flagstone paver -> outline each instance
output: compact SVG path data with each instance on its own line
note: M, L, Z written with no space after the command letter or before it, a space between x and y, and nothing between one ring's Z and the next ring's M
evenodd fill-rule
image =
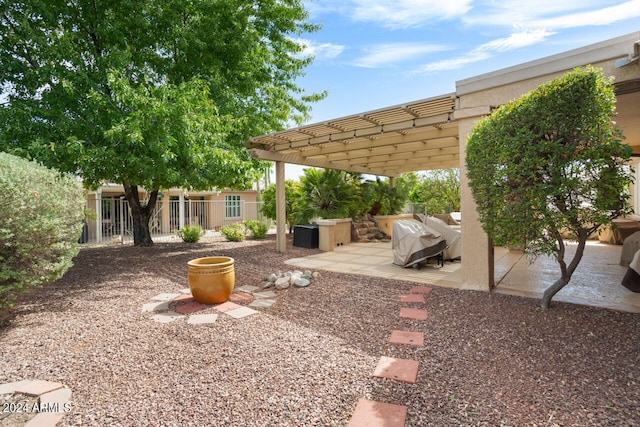
M155 302L151 303L143 304L142 309L142 313L149 312L155 312L164 311L168 310L169 306L169 301L164 301L166 302Z
M242 307L238 308L224 312L226 314L237 319L240 319L257 313L259 312L248 307L240 306Z
M275 302L274 300L264 299L257 299L249 304L249 307L262 308L267 308L272 306Z
M169 323L174 321L185 317L184 315L171 311L166 311L168 312L160 313L156 314L151 317L154 321L161 323Z
M419 361L382 356L379 361L374 371L373 377L390 379L403 382L412 383L412 384L416 382L419 365Z
M72 390L69 388L61 388L56 390L42 394L40 396L40 405L45 404L49 407L54 406L57 404L60 411L63 411L64 405L70 402L72 394Z
M150 299L153 301L170 301L179 296L181 295L177 293L162 293L160 294L155 296Z
M22 387L31 382L30 380L20 380L22 381L17 381L8 383L0 384L0 395L5 394L12 394L18 389Z
M234 289L237 291L251 293L260 289L258 286L250 285L244 285Z
M38 396L42 394L57 390L63 387L63 384L57 382L53 382L41 380L33 380L16 389L14 392L31 396Z
M212 313L210 314L195 314L188 317L187 323L192 324L211 324L216 322L218 317L218 313Z
M259 298L272 298L277 296L277 294L275 292L271 291L266 291L262 292L254 292L253 295L254 297Z
M404 406L374 401L360 398L350 421L347 427L404 427L406 422L407 408Z

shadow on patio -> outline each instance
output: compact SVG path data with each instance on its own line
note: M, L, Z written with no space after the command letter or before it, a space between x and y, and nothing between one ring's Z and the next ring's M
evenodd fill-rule
M391 242L381 243L354 243L336 247L334 251L288 260L287 264L301 268L313 269L389 278L452 288L461 288L461 261L445 262L444 268L439 268L433 260L421 269L405 268L394 265ZM583 258L569 284L554 297L554 301L562 301L585 305L604 307L623 311L640 312L640 293L631 292L622 286L621 281L628 268L618 265L622 246L605 244L589 240ZM495 250L495 292L535 298L540 298L545 289L559 277L560 271L556 261L548 257L539 257L531 266L522 252L511 252L498 246ZM567 244L567 258L572 257L576 244Z

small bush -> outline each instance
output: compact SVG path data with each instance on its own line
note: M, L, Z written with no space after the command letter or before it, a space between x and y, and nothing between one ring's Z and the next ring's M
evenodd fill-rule
M227 226L223 226L221 229L221 234L225 237L227 241L231 241L238 242L245 240L246 231L245 227L240 223L234 223Z
M267 226L264 222L260 221L252 220L245 220L244 224L249 233L252 238L259 239L264 239L266 236L268 230Z
M0 153L0 306L9 306L19 291L58 279L71 267L73 258L78 252L78 242L83 225L85 198L81 184L77 180L63 176L58 172L36 163L4 153Z
M196 225L187 225L176 231L175 234L179 236L184 242L192 243L199 242L200 238L204 233L200 226Z

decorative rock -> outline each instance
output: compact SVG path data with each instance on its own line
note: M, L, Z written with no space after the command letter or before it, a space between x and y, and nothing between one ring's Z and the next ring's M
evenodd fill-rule
M275 278L274 281L269 281L264 284L263 288L266 289L270 288L274 286Z
M284 277L282 278L278 278L275 282L275 286L276 288L281 290L283 289L287 289L290 285L290 281L289 277Z
M300 272L296 271L294 273L293 271L289 277L289 280L290 284L295 284L296 281L300 279L302 275Z
M318 272L316 271L312 273L312 278L318 278L322 275Z
M304 278L299 278L295 280L294 285L298 287L306 287L310 285L310 281L308 279Z
M267 277L267 281L270 283L274 283L278 277L276 274L271 274Z
M305 270L302 275L302 278L309 279L312 277L312 272L308 270Z

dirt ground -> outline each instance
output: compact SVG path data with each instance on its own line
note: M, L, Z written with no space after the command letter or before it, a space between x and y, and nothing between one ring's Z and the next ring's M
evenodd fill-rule
M215 254L234 257L237 285L263 286L266 274L293 269L283 262L318 251L290 246L286 254L276 253L274 235L265 240L236 243L213 240L193 244L160 242L149 248L113 246L82 249L70 271L63 278L22 299L0 330L0 384L29 378L61 382L72 389L72 411L63 420L64 425L95 425L346 426L360 397L408 407L407 426L640 426L640 315L556 302L550 310L540 310L535 299L434 287L424 303L400 303L400 296L417 284L409 282L325 272L308 287L276 290L275 304L241 320L221 314L214 325L192 325L182 320L160 325L140 308L158 293L175 292L188 286L186 261ZM371 376L381 356L419 360L417 383L409 384ZM391 330L424 332L424 347L389 344ZM400 307L426 308L429 317L422 321L399 318Z

